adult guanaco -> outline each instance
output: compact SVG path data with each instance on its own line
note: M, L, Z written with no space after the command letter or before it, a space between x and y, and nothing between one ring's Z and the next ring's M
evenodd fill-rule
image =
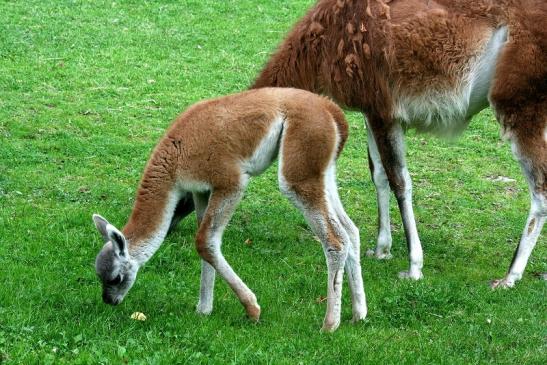
M379 226L377 244L369 253L380 259L389 258L392 242L389 212L390 187L395 194L401 215L409 249L410 268L400 273L401 277L418 279L422 278L423 254L413 211L411 178L405 162L404 129L409 128L443 135L456 133L465 128L473 115L490 104L501 126L503 136L511 141L513 151L521 166L529 185L531 202L528 218L508 272L504 278L492 281L492 287L512 287L521 277L547 217L547 0L319 0L292 29L269 60L252 87L294 87L328 95L342 106L362 112L366 118L368 141L369 164L377 191Z

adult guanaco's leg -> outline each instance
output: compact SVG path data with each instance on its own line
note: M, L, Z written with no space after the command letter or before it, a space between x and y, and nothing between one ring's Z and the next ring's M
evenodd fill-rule
M376 114L371 113L367 115L367 123L370 127L369 132L373 135L380 159L388 179L391 190L395 193L402 219L409 252L409 256L410 266L408 271L401 272L399 276L403 278L409 278L417 280L422 278L423 256L423 251L417 230L412 201L412 182L406 165L405 156L405 151L403 131L401 125L394 121L386 121Z

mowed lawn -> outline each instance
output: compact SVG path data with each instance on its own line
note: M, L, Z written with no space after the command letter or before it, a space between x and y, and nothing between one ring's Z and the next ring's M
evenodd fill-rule
M200 264L193 241L196 224L194 215L184 220L140 273L136 283L122 304L114 308L101 302L100 285L94 271L94 259L103 243L91 220L92 213L100 213L121 229L130 213L137 185L151 150L175 115L198 100L240 91L248 87L283 36L314 1L310 0L86 1L0 1L0 363L147 363L396 364L467 364L471 363L544 364L547 359L547 285L536 274L547 271L546 231L541 236L523 278L514 289L491 291L488 280L504 276L523 228L529 206L528 188L507 143L499 139L499 127L489 109L477 116L459 139L450 142L408 132L408 162L414 182L415 209L425 254L424 280L417 282L399 281L396 273L407 268L407 250L398 210L392 198L393 260L379 261L363 256L362 261L369 312L366 322L352 326L349 293L345 282L342 325L333 335L319 332L325 310L326 268L323 253L300 214L277 190L276 166L253 180L224 237L224 253L233 267L255 292L264 312L258 325L250 322L230 288L218 277L213 315L204 318L194 312L198 297ZM339 190L347 211L360 229L363 252L374 245L376 234L376 200L366 161L366 133L360 113L347 113L351 126L349 141L338 165ZM129 318L134 311L144 312L148 318L144 323ZM493 181L500 175L510 181Z

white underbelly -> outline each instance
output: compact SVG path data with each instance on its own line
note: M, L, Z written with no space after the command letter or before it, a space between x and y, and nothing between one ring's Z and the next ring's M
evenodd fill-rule
M279 147L279 142L281 135L284 118L280 114L272 123L267 133L260 142L252 156L248 159L241 162L241 166L242 172L251 176L256 176L260 174L269 167L277 156Z
M483 109L488 106L488 97L498 58L507 38L507 27L502 27L495 30L486 44L481 54L469 64L461 78L461 82L453 90L438 90L433 87L427 88L419 95L405 95L401 93L394 98L394 117L407 127L440 135L451 135L457 133L465 128L470 118Z

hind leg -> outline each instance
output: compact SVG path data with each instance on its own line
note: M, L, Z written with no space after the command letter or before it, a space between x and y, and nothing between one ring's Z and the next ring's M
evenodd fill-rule
M508 272L505 278L491 281L491 288L506 288L513 287L516 282L521 279L530 256L536 244L545 222L547 215L547 195L541 196L533 192L531 202L531 206L525 227L518 246L515 252Z
M340 323L343 274L348 252L352 246L349 236L330 204L325 183L325 174L335 158L339 147L342 142L337 125L332 119L317 113L312 127L307 123L309 116L292 115L286 122L280 144L278 177L280 189L303 214L314 233L318 236L322 244L328 269L327 288L327 308L322 329L329 332L336 330Z
M533 181L531 184L531 205L526 223L518 246L515 252L507 275L502 279L492 281L491 288L503 287L504 288L513 287L516 282L522 278L526 266L532 251L534 249L547 217L547 192L543 192L533 189Z
M348 279L352 300L353 323L364 319L367 314L367 306L361 270L360 257L360 242L359 231L353 222L346 213L340 200L336 183L336 177L334 163L329 169L326 175L326 189L328 198L331 206L347 234L351 242L351 246L348 251L348 255L346 260L345 269Z
M490 94L492 105L507 137L511 139L513 153L517 159L528 182L531 195L531 204L527 220L518 246L507 274L503 279L493 281L491 287L512 287L522 276L532 251L536 244L547 217L547 86L547 58L537 56L538 47L533 38L527 39L512 36L507 42L497 66L495 81Z
M319 238L322 244L328 269L327 300L327 309L323 324L322 331L329 332L335 331L340 324L341 310L341 301L343 277L343 273L351 242L346 232L339 221L337 216L329 211L325 187L320 178L312 180L308 179L304 182L293 183L289 182L280 173L280 189L303 214L312 230Z
M491 103L506 135L511 139L513 153L518 160L528 182L531 195L531 203L528 217L518 246L507 274L503 279L494 281L491 287L512 287L522 276L531 253L536 244L547 216L547 82L547 58L542 55L539 45L539 39L523 37L513 34L507 41L500 57L497 61L496 72L490 94Z
M333 332L339 327L341 319L341 303L343 279L343 273L348 253L349 246L347 242L341 246L334 244L332 240L328 239L328 231L334 232L342 228L332 221L328 222L328 218L325 214L322 218L316 217L315 222L315 232L322 238L323 248L326 258L328 272L327 299L327 309L323 323L322 331L327 332ZM342 234L339 232L339 238Z
M201 264L200 296L196 309L199 314L209 315L212 311L213 307L214 293L215 271L213 267L206 261L202 259ZM193 193L193 200L197 216L198 226L199 228L208 204L209 196L209 192L205 193Z
M492 281L491 288L501 287L505 288L514 286L515 282L521 279L530 256L537 242L547 218L547 118L543 118L544 124L540 125L541 119L537 121L535 132L531 127L524 132L517 128L511 132L512 136L512 149L521 166L529 185L531 201L528 217L518 246L515 252L507 275L502 279ZM519 118L525 117L527 113L519 113ZM541 113L530 113L534 118Z

